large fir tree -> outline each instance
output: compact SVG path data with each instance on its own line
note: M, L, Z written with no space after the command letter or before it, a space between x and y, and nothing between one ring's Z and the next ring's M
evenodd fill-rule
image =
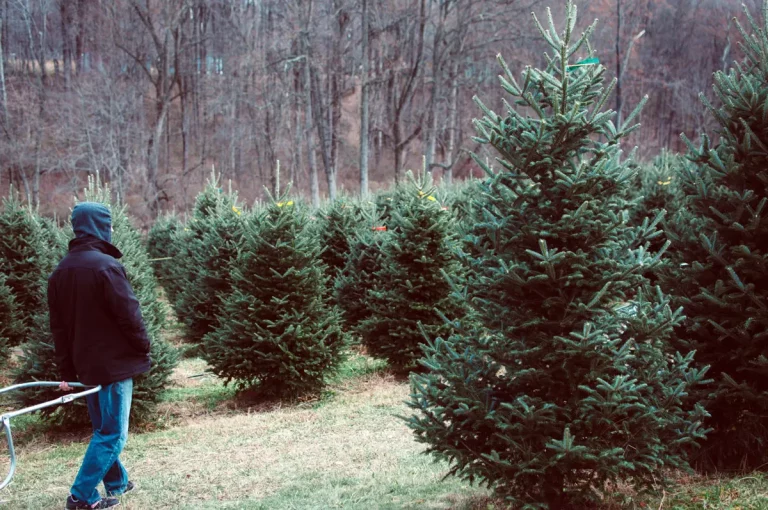
M655 216L659 211L665 211L665 217L671 217L676 213L680 206L682 198L679 175L690 162L679 154L664 150L649 163L640 166L636 183L638 197L635 206L633 220L638 221L645 217Z
M319 257L321 249L316 236L310 229L307 210L304 206L284 196L249 215L242 246L232 267L232 290L223 303L221 316L216 329L205 337L205 357L214 373L241 388L256 387L265 395L290 396L319 389L327 372L338 364L343 340L337 311L329 302L324 264Z
M51 255L50 248L46 243L44 233L41 228L41 222L30 208L22 204L16 193L12 190L3 200L0 218L0 274L6 276L6 285L10 288L16 302L22 312L22 320L26 335L30 334L35 324L35 316L45 309L44 289L47 276L51 265L49 259ZM22 338L14 338L13 343Z
M333 287L336 279L345 267L351 243L362 219L360 206L348 197L343 197L335 200L318 211L319 231L320 242L323 249L321 257L326 266L326 270L329 277L329 284Z
M132 417L139 422L150 420L155 406L169 382L170 376L178 361L178 355L175 348L162 339L160 333L165 320L166 309L158 299L156 281L138 230L131 223L125 206L112 201L109 188L90 178L83 200L103 203L111 209L113 226L112 243L124 254L120 261L124 266L132 287L141 306L142 315L152 343L150 355L152 359L152 370L135 379L132 407ZM47 307L35 317L33 330L29 341L23 347L23 361L15 375L16 382L55 379L59 372L56 366L52 335L49 328ZM42 413L46 418L61 424L88 424L88 418L83 401L77 401L70 405L44 409ZM25 406L60 396L60 392L53 390L27 390L18 394L21 404Z
M376 286L377 278L377 273L381 268L383 256L382 247L390 233L377 211L377 207L373 204L361 204L360 211L361 221L349 240L349 250L346 257L344 267L339 273L334 285L334 292L335 300L341 311L345 331L352 333L356 339L359 334L358 329L363 321L370 316L371 310L368 301L368 292Z
M760 23L747 11L750 34L736 21L743 38L741 45L746 58L729 71L715 73L714 91L721 106L716 108L701 94L702 100L718 124L719 143L714 147L705 135L699 148L690 144L689 158L696 164L684 169L681 176L686 199L669 232L675 243L678 264L665 278L669 291L684 308L687 319L678 334L680 348L696 349L698 361L712 365L711 373L717 384L703 395L711 418L707 423L712 429L697 460L698 467L716 470L763 467L768 463L768 206L768 22L768 2L763 2L763 19Z
M147 238L147 252L151 258L156 277L164 289L169 302L174 303L180 291L183 287L183 283L176 277L174 268L178 266L180 262L181 243L178 241L182 234L184 227L176 214L166 214L157 219L150 229Z
M397 370L409 370L416 367L416 361L423 355L420 346L425 337L447 336L451 331L451 326L438 315L436 309L451 317L460 316L460 303L452 293L446 274L460 282L461 270L455 252L457 237L451 215L441 207L429 173L423 172L417 180L410 171L406 177L406 182L398 194L399 198L388 223L391 233L383 247L381 266L374 275L374 285L365 295L366 304L370 312L358 328L364 344L372 355L387 359Z
M207 185L197 198L194 210L185 230L176 236L180 251L173 275L179 288L175 298L177 316L186 326L186 341L200 346L204 336L216 328L222 299L231 292L231 264L242 242L243 228L243 212L237 204L236 194L222 190L217 177L213 173Z
M665 216L660 225L664 226L677 214L683 202L680 175L691 162L679 154L664 150L649 163L640 164L633 184L634 196L629 218L630 223L637 224L648 218L656 218L660 213ZM656 251L661 249L668 240L663 231L657 231L649 238L651 250ZM676 263L672 252L669 257L664 258L661 264L649 277L654 283L658 282L657 274L666 271L665 266Z
M544 69L527 67L518 81L502 60L502 87L513 100L502 117L478 102L485 116L475 122L479 142L491 144L499 153L494 171L477 156L474 160L488 172L481 218L473 230L466 298L479 324L454 321L455 335L430 341L423 364L429 372L412 375L411 407L418 412L407 422L432 453L452 463L451 473L492 486L512 504L536 508L569 509L597 498L592 488L602 489L607 482L623 480L643 487L663 479L665 469L686 467L684 446L700 437L704 410L687 399L688 389L702 379L703 373L690 367L692 356L675 356L665 348L673 326L681 320L680 310L673 311L661 292L639 291L647 284L642 273L654 267L659 257L645 251L642 239L655 230L651 221L641 228L626 224L630 180L636 170L630 159L622 159L619 142L633 130L638 106L618 128L612 123L613 112L604 108L613 87L603 87L605 68L598 64L587 41L595 25L575 38L576 8L568 2L563 33L558 34L548 10L548 30L535 23L552 52ZM634 314L619 314L614 308L631 300ZM577 53L587 58L575 63Z

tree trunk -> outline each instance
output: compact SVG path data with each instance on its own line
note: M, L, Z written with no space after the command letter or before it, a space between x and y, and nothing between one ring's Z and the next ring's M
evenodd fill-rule
M308 161L310 174L310 188L312 203L314 207L320 207L320 199L318 175L313 133L312 76L311 78L310 48L308 38L308 33L311 21L311 14L312 4L310 1L309 6L303 44L304 50L304 75L305 109L305 135L307 142Z
M431 94L428 106L427 119L427 133L424 150L425 156L425 167L426 171L431 172L435 158L436 142L437 136L437 104L441 93L442 75L441 71L442 65L441 45L445 16L443 9L449 8L440 6L438 15L439 19L433 42L432 61L432 78L433 80Z
M404 144L398 143L399 138L399 129L395 129L398 134L395 138L394 158L395 160L395 185L398 185L400 182L400 177L401 171L403 167L404 153Z
M180 103L180 113L182 152L182 166L181 173L183 181L186 181L186 177L188 164L188 122L189 124L186 105L188 98L186 80L179 79L179 86L181 90Z
M311 48L309 44L309 31L312 24L312 0L310 0L307 6L307 18L304 25L304 32L302 35L302 45L304 52L304 124L306 128L305 135L307 138L307 157L309 165L309 190L312 197L312 205L315 207L320 207L320 184L317 177L317 157L315 154L315 141L312 131L312 122L313 118L312 111L312 87Z
M458 72L459 64L458 59L454 63L454 67L452 71L451 96L449 124L448 155L451 161L448 161L444 170L444 179L449 185L452 181L453 168L457 159L456 146L458 123Z
M369 68L370 64L369 55L369 32L368 9L368 0L362 0L362 67L360 111L361 115L360 138L360 193L362 197L368 196L369 190L369 89Z
M313 206L319 207L320 203L319 186L317 166L313 135L312 106L309 62L307 58L305 65L305 135L307 143L308 162L310 175L310 191Z
M6 86L4 65L5 57L5 47L3 42L5 35L3 31L3 20L0 18L0 99L2 102L3 125L7 136L10 123L7 102L7 90Z
M156 120L152 135L149 144L149 149L147 167L147 175L149 190L150 207L153 213L159 212L159 201L158 174L160 149L164 131L167 112L167 105L164 101L160 112Z
M616 62L616 75L617 79L616 86L616 104L617 120L616 127L620 128L622 124L622 113L621 113L623 101L622 94L622 74L620 48L621 40L622 18L622 0L617 0L617 22L615 46Z
M77 14L78 18L77 31L75 38L75 61L77 62L76 69L77 74L83 73L83 68L84 46L86 26L85 19L85 0L77 0Z
M294 81L294 134L294 147L292 153L292 163L289 175L289 181L296 191L299 192L299 182L298 177L301 173L302 161L302 153L301 149L303 128L301 121L301 107L299 99L301 88L299 76L295 76Z
M331 141L326 124L328 117L324 112L323 103L321 99L319 83L319 79L316 72L310 66L310 70L312 83L312 89L311 94L313 105L314 122L317 129L321 150L321 154L326 175L330 199L334 201L336 193L335 186L336 181L334 173L335 169L332 164L330 150Z
M340 140L339 134L340 130L342 113L341 108L341 97L345 74L343 66L342 44L345 28L348 22L348 16L340 0L334 0L334 10L337 14L336 20L337 24L333 40L331 74L329 86L330 90L329 125L330 157L331 173L329 177L329 196L331 200L336 200L336 193L339 159L338 155Z

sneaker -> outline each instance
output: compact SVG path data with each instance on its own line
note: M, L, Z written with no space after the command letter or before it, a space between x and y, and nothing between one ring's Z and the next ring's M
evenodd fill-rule
M109 497L118 497L126 494L132 491L136 488L135 484L131 481L128 481L128 482L125 489L121 492L113 491L109 491L105 494Z
M90 509L103 509L116 507L120 504L118 499L110 497L100 499L100 500L93 504L89 504L70 495L67 499L65 508L67 510Z

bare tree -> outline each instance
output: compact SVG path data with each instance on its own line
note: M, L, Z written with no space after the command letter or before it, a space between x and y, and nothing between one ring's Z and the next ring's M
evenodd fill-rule
M178 54L181 50L178 43L181 27L190 17L190 6L186 0L169 0L155 4L150 0L130 0L130 5L138 23L129 23L115 40L115 45L132 58L143 72L154 89L154 117L147 143L146 168L147 174L147 197L151 210L156 214L160 208L160 200L167 197L163 189L163 184L159 177L159 160L165 128L171 104L179 95L174 90L178 84L174 76L175 70L174 63L178 61ZM131 40L126 31L142 29L142 33L149 37L149 45L142 44L146 39L142 38L133 45L126 44L122 40ZM118 20L118 12L115 8L114 13L116 25L122 25Z
M544 1L455 0L111 0L0 0L0 185L11 180L35 202L54 211L72 191L82 187L83 174L98 172L113 182L113 188L135 204L146 204L147 221L164 208L189 208L213 165L250 201L276 186L276 161L289 162L286 176L296 193L308 195L316 205L324 194L334 199L337 188L360 189L361 195L401 178L403 169L426 156L429 170L441 172L445 182L473 173L465 133L477 111L470 98L477 93L503 110L498 90L496 54L502 52L512 68L541 61L541 37L521 21ZM739 46L729 44L726 22L732 16L743 16L732 3L718 0L577 0L582 8L601 20L594 46L599 58L620 81L614 101L619 115L647 93L651 98L642 114L640 154L650 158L662 147L677 148L680 130L695 135L711 128L696 94L710 91L711 74L741 58Z
M413 117L412 101L416 92L419 75L423 63L424 43L424 35L426 24L426 0L415 0L415 5L407 5L406 9L398 13L398 18L385 29L390 45L387 57L386 82L386 103L388 114L388 133L391 138L394 151L394 182L399 183L404 163L405 151L410 143L421 133L423 113L419 114L416 121L405 117ZM410 130L405 120L412 120Z

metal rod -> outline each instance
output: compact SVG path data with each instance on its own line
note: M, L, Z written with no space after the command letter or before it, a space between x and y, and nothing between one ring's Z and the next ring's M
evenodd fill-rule
M11 433L10 420L6 418L2 418L2 425L5 431L6 436L9 449L10 459L10 466L9 473L0 485L0 490L6 487L11 481L15 473L16 467L17 462Z
M32 406L0 415L0 420L5 431L11 463L9 473L0 485L0 490L6 487L11 481L15 472L17 461L12 436L10 422L11 418L36 411L50 406L67 403L81 397L96 393L102 389L100 385L94 387L72 382L74 383L68 383L70 387L77 388L89 388L85 391L75 393L71 393L55 399ZM0 394L16 390L34 387L57 387L62 383L50 381L36 381L38 382L23 383L14 385L0 389Z

